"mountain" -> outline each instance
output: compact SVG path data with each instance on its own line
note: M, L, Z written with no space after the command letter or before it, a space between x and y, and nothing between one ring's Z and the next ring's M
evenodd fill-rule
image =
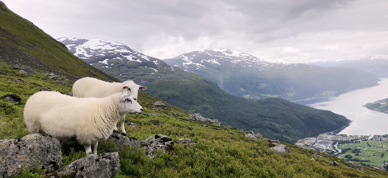
M56 39L66 46L70 52L90 65L103 71L109 75L121 80L135 80L141 83L149 83L174 72L177 68L172 67L161 60L145 55L136 51L121 43L115 42L110 42L105 40L93 39L62 38Z
M273 97L280 97L289 100L301 100L311 98L334 96L360 88L377 85L378 78L372 74L359 70L334 67L321 67L304 64L285 64L273 63L265 61L248 54L228 49L216 49L212 50L194 51L180 55L174 58L163 60L169 64L178 67L188 72L199 74L210 80L214 81L224 90L234 95L255 99Z
M357 170L343 160L333 156L300 148L292 144L280 143L288 147L291 153L277 153L271 150L274 145L266 139L257 139L247 138L243 132L233 128L209 124L205 127L203 123L189 120L189 112L163 101L167 105L167 109L157 107L153 104L162 99L140 92L139 101L145 112L139 116L127 115L126 129L132 141L143 140L161 133L171 138L175 143L172 150L156 150L152 160L148 157L144 148L135 148L127 145L99 142L98 149L99 156L104 153L111 152L117 152L120 160L118 169L115 177L373 177L387 177L388 173L367 167L364 171ZM38 29L12 12L0 0L0 20L18 28L25 29L21 31L9 31L4 24L0 22L0 29L13 34L10 38L0 32L1 42L16 40L16 46L5 45L1 48L0 77L0 144L13 145L24 143L21 138L29 133L23 121L23 110L25 102L30 96L44 87L63 93L70 93L71 85L58 84L49 72L55 72L57 77L67 76L70 80L65 81L70 83L83 74L107 80L107 75L88 65L82 66L86 69L79 71L67 70L72 67L72 63L66 63L66 60L82 61L71 55L58 55L51 63L45 62L52 60L30 56L37 49L27 48L16 53L2 53L4 49L23 48L23 44L34 46L47 43L53 45L51 37L41 34L41 40L33 41L20 40L12 37L33 36ZM60 169L69 164L86 156L83 148L62 146L62 159L53 161L62 163ZM26 164L12 164L28 160L34 162L30 157L24 157L22 152L11 163L7 162L6 157L2 157L0 163L0 177L7 177L6 171L11 164L17 166L13 171L20 171ZM14 177L55 177L56 173L48 173L37 162L34 170L26 169L20 174ZM37 74L26 75L11 67L15 61L5 60L10 58L17 60L21 56L25 56L23 65L27 65L36 70L41 66ZM21 100L18 104L6 100L2 97L8 94L14 94L19 96ZM53 54L53 50L49 45L38 49ZM69 53L67 49L60 47L56 49L58 53L65 54ZM106 159L97 160L99 165L106 165ZM188 143L180 143L181 138L185 140L192 140ZM338 162L341 166L332 166L333 161ZM41 144L47 146L47 144L40 142L34 142L35 145ZM37 65L31 63L42 60L43 61ZM23 20L27 23L17 23ZM9 153L0 151L3 155ZM14 149L21 150L15 145ZM42 150L43 154L49 150ZM101 73L100 77L96 74Z
M372 56L371 57L359 59L357 60L348 60L334 61L328 62L314 63L310 63L314 65L324 66L343 67L350 68L354 68L366 71L374 74L381 78L385 78L388 77L388 60L387 58Z
M90 76L100 78L111 81L116 81L118 80L92 67L70 53L68 51L66 47L37 27L32 23L18 16L11 11L3 4L1 7L2 14L2 18L0 18L0 23L2 28L0 28L0 57L1 61L10 64L26 65L36 69L52 73L63 75L67 77L76 78L87 76Z
M145 92L191 112L198 112L207 117L218 120L227 125L246 130L251 130L261 133L265 136L292 143L301 138L316 135L320 133L340 129L347 125L349 121L345 118L328 111L322 111L289 102L281 99L251 100L232 95L220 89L216 83L199 75L184 71L178 68L167 65L164 61L150 57L135 51L125 45L115 42L110 42L102 40L59 38L58 40L66 45L70 51L91 65L115 77L125 80L131 79L146 86ZM243 65L253 65L254 63L247 62ZM126 56L130 56L129 60Z

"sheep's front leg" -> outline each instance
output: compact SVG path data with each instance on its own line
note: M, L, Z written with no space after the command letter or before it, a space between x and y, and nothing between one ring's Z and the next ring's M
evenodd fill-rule
M116 121L114 125L113 132L119 133L118 132L117 123Z
M93 146L94 154L97 154L98 141L94 144L92 144Z
M92 145L83 145L86 153L88 155L92 153L91 146Z
M122 135L127 135L124 124L125 122L125 115L120 119L121 125L121 129Z

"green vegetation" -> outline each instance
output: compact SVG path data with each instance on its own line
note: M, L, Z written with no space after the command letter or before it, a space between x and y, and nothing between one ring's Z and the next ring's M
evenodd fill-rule
M151 83L145 84L148 88L145 92L158 97L174 105L178 106L191 112L199 112L204 116L213 119L217 119L224 124L246 130L252 130L256 133L260 133L265 136L294 144L299 139L307 137L316 136L322 133L340 129L348 124L348 120L344 117L333 113L329 111L318 110L313 108L292 103L280 98L270 98L258 100L251 100L229 94L219 88L217 84L198 75L185 72L176 71L174 75L170 75Z
M368 103L365 105L363 106L365 107L372 110L382 112L388 114L388 98L386 99L380 100L372 103Z
M344 161L329 155L322 154L322 158L313 156L316 152L299 148L294 145L287 144L291 149L292 153L278 154L268 149L273 145L265 141L245 138L244 134L235 129L223 126L218 130L212 125L205 127L200 123L188 120L188 112L179 108L172 106L168 109L154 109L153 103L160 99L140 92L139 102L145 109L144 113L138 116L128 115L128 119L140 126L135 128L125 126L130 136L142 140L152 135L163 134L170 136L177 143L179 138L190 138L195 143L190 145L175 144L173 152L165 153L160 149L154 159L149 159L144 149L137 149L126 146L118 149L109 144L99 144L98 153L118 151L120 156L120 169L117 177L238 177L371 177L369 173L384 176L388 174L371 169L361 172L345 166ZM0 71L10 75L1 75L0 86L1 95L8 94L18 94L22 100L20 104L15 104L1 100L0 111L0 139L19 138L29 133L23 121L23 108L28 97L45 86L66 94L70 92L72 85L62 85L47 79L43 73L29 76L25 76L9 68L5 65L1 65ZM75 160L86 156L82 148L63 147L63 166ZM39 170L31 173L26 170L18 177L40 177ZM330 166L329 163L334 160L342 164L342 168ZM154 125L151 120L160 120L162 125ZM13 80L23 78L26 83L21 83ZM147 113L154 113L157 115L147 116ZM315 161L310 160L313 157ZM179 119L186 118L186 120Z
M351 156L351 157L352 158L348 160L358 163L362 163L366 165L370 165L383 166L384 162L388 161L388 140L384 140L386 141L363 141L356 143L351 143L341 144L340 143L339 148L343 150L343 153L338 157L343 159L347 158Z

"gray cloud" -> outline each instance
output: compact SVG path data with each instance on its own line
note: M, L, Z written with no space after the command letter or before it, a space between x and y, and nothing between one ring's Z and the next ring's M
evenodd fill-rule
M388 52L385 50L388 39L388 25L384 23L388 20L387 8L388 4L385 0L373 0L369 1L357 0L328 0L322 1L300 0L293 1L285 0L266 1L262 0L222 0L207 1L201 0L195 1L173 0L116 1L102 0L97 1L87 0L80 1L72 0L36 0L32 1L14 0L3 0L10 9L29 20L54 37L100 38L124 43L136 50L155 57L173 57L182 53L200 49L229 48L249 53L264 59L273 61L304 62L310 60L322 60L355 59L373 55L388 56Z

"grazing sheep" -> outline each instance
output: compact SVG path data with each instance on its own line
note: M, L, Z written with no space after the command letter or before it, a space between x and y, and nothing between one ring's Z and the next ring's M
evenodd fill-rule
M138 85L131 80L126 81L121 83L115 82L112 83L99 80L94 78L87 77L79 79L75 82L72 88L72 90L73 96L81 98L90 97L95 97L99 98L108 96L114 93L116 93L122 91L125 87L129 89L130 93L130 97L131 95L137 102L138 93L139 89L145 91L146 87L139 85ZM125 116L125 115L120 119L121 125L121 133L126 135L126 131L124 126ZM116 124L114 130L114 131L118 131Z
M24 119L28 128L31 133L45 132L47 134L57 138L62 141L75 139L79 144L83 145L87 154L92 153L91 145L93 145L94 154L97 154L97 146L99 140L106 140L112 132L117 121L127 113L134 113L138 114L142 113L143 109L132 96L130 96L127 87L120 93L116 93L110 96L103 98L77 98L55 92L47 91L42 91L34 94L26 102L24 110Z

